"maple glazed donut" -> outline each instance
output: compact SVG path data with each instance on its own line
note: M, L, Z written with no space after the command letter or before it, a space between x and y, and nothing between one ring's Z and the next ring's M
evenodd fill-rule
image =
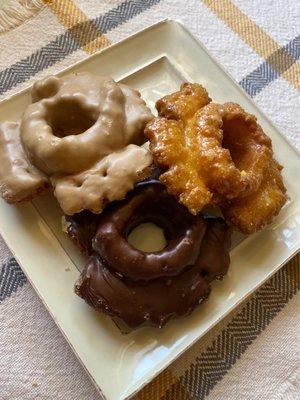
M87 210L99 214L109 202L124 199L126 195L136 184L149 176L152 170L153 158L146 143L144 128L153 116L139 92L123 84L115 82L112 78L94 75L87 72L81 72L63 77L50 76L34 84L31 91L32 103L27 106L19 123L8 122L0 126L0 157L4 165L0 178L0 195L8 202L18 202L34 198L47 187L52 186L56 198L65 214L71 215Z
M27 200L30 200L50 186L46 176L30 164L22 147L20 139L20 124L15 122L8 121L0 124L0 158L1 162L0 175L0 195L9 203L16 203Z
M35 166L48 175L58 174L63 175L76 173L85 170L100 159L131 144L141 145L143 141L142 131L146 123L152 118L152 114L141 98L138 92L124 85L116 83L112 78L96 76L89 73L81 73L61 78L52 76L36 83L33 87L32 94L33 103L26 108L21 123L21 138L29 158Z
M193 216L171 196L166 191L163 185L156 181L149 181L138 184L133 191L128 194L125 200L112 204L102 215L94 216L90 213L66 217L68 234L89 256L88 262L75 286L75 292L97 310L121 319L130 327L134 328L144 324L162 327L170 318L188 314L210 294L210 282L225 275L229 265L230 229L221 218L198 215ZM168 244L162 250L154 252L145 252L137 249L128 243L127 238L134 227L146 221L153 222L163 228Z

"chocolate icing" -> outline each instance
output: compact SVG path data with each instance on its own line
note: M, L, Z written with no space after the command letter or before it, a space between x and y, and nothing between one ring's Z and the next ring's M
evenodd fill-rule
M209 281L222 278L227 272L230 262L229 250L231 243L231 231L223 219L219 217L211 216L204 216L207 226L206 233L201 245L200 254L201 267L202 275L207 277Z
M104 212L100 214L96 214L92 212L87 210L71 215L65 215L63 225L66 227L62 229L69 235L69 236L74 243L79 247L81 251L89 255L92 254L92 240L95 235L97 230L98 222L106 213L110 212L115 205L120 203L112 202L106 206L106 208ZM152 170L151 176L143 181L136 184L135 189L137 189L142 186L149 183L154 183L159 182L158 178L159 178L160 171L155 166ZM130 193L128 193L127 198L135 192L133 191Z
M129 327L134 328L144 324L162 327L170 318L188 314L210 294L210 281L226 274L229 264L230 230L226 223L220 218L208 216L200 216L196 217L189 214L182 214L181 207L165 190L161 184L153 182L148 182L139 185L127 196L126 200L110 206L103 214L92 219L92 214L88 215L89 223L85 220L84 216L76 215L77 223L72 217L68 217L73 236L84 248L90 256L87 264L75 286L75 292L94 308L109 315L121 318ZM136 252L126 241L126 235L130 229L145 220L160 223L165 230L171 230L167 234L168 246L160 252L148 253ZM160 268L161 264L149 263L159 254L169 256L170 244L179 243L189 229L188 224L200 235L189 243L192 263L188 264L181 261L181 252L176 253L174 245L171 259L177 269L176 275L171 276L168 270L163 274ZM107 241L111 244L118 257L116 261L104 258L99 238L104 239L104 232L107 232ZM126 274L120 274L120 264L119 259L123 257L127 260ZM110 224L115 215L121 219L121 229L116 232L107 228L118 225L118 218ZM147 274L146 264L139 273L139 268L145 259L151 273ZM92 247L88 245L96 229L97 225L97 232ZM108 247L107 242L104 247L106 257L114 253L107 252ZM140 273L144 278L137 279ZM92 229L86 229L88 224ZM139 263L135 266L132 261ZM76 225L78 230L76 235Z
M195 264L198 257L201 242L207 225L202 217L194 217L170 195L168 195L163 185L157 181L143 186L140 186L128 196L124 202L120 203L108 212L99 220L97 232L93 241L93 248L96 254L100 254L103 261L106 266L133 280L150 279L177 275L186 268ZM146 253L135 248L129 244L126 238L130 231L143 222L152 222L163 228L169 244L163 250L151 253Z
M87 254L92 254L92 240L96 233L98 221L100 217L100 214L95 214L89 211L82 211L82 212L75 214L72 216L67 215L64 217L65 221L64 225L67 227L66 232L74 243L79 247L81 251Z
M146 282L129 282L121 279L104 266L100 258L95 255L90 257L89 262L75 287L76 293L87 301L94 308L107 314L121 318L129 327L134 328L147 322L155 326L161 327L172 317L188 314L209 295L210 289L209 284L206 279L201 276L198 268L191 269L169 280L162 279L158 279Z

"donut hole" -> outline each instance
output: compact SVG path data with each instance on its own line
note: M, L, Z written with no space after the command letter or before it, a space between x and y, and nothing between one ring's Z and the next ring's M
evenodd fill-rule
M54 103L47 104L46 119L47 123L51 128L54 135L61 138L66 136L73 135L78 135L83 133L95 124L96 120L98 116L94 113L87 109L76 99L66 99L62 98Z
M251 152L248 152L249 132L249 128L244 121L240 120L233 119L228 121L225 120L222 127L224 134L223 138L222 147L227 149L230 153L232 160L237 168L241 171L243 170L247 170L251 162L251 158L249 157Z
M130 245L139 250L145 252L149 252L149 253L161 251L167 246L168 242L166 236L165 230L160 226L153 222L143 222L131 227L127 235L127 240Z

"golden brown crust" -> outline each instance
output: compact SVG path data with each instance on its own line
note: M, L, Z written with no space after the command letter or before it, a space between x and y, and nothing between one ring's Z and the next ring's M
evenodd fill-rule
M179 91L166 96L161 99L157 101L156 106L158 113L160 117L164 117L168 119L181 120L186 120L192 117L197 110L208 104L211 100L205 88L199 84L195 83L183 83L181 86Z
M199 102L199 87L197 87L198 96L193 97L190 93L195 93L190 89L191 85L182 87L182 91L166 97L158 102L159 115L163 115L168 118L157 118L148 123L145 132L150 141L150 149L158 166L164 171L160 178L167 187L169 192L177 197L181 203L187 207L192 214L197 214L206 204L223 202L241 196L245 196L257 190L261 183L268 168L272 156L271 141L264 133L258 124L255 117L245 112L237 103L227 103L223 105L211 103ZM183 111L186 105L187 111Z
M160 168L167 171L160 176L160 180L166 185L169 193L179 198L180 202L188 207L191 213L196 214L203 206L211 201L212 195L202 181L193 166L194 161L193 154L185 144L185 139L182 135L182 123L172 120L168 120L164 118L158 118L147 126L146 133L150 141L150 150ZM199 199L203 201L199 207Z
M272 221L274 217L278 215L279 212L287 200L286 191L281 174L282 166L279 165L276 160L273 160L268 170L265 178L256 192L246 197L234 199L227 207L223 207L223 212L225 219L242 232L246 234L251 234L259 230Z
M237 103L224 103L223 128L223 139L222 146L230 150L230 156L235 166L240 172L243 189L239 196L244 196L254 192L258 189L267 171L273 156L272 146L270 138L264 133L255 116L247 113Z

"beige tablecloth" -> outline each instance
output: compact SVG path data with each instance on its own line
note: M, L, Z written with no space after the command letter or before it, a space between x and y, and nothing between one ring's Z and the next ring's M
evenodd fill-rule
M7 7L0 10L0 100L29 85L36 79L58 71L98 50L166 17L180 19L198 37L225 68L273 121L294 146L300 147L300 109L299 105L300 73L299 57L300 53L300 8L298 0L110 0L100 1L84 0L14 0L5 2ZM258 400L300 399L300 327L299 256L283 268L233 313L225 319L136 396L141 400L179 400L202 399L227 400ZM90 381L4 243L0 239L0 400L59 400L96 400L100 398Z

